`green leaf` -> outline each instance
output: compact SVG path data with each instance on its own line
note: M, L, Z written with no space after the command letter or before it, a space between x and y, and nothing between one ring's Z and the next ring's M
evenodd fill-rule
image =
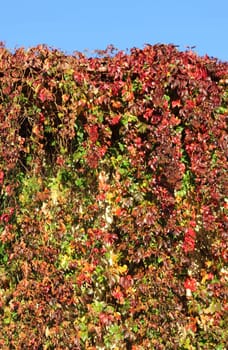
M99 301L95 300L95 302L91 305L95 313L99 314L99 313L103 311L105 307L105 303L103 301Z

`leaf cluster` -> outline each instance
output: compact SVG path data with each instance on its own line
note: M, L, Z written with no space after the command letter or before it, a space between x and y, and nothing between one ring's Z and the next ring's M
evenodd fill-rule
M0 346L5 349L225 349L226 337L225 314L226 310L227 256L227 171L228 143L227 128L228 106L228 64L206 56L201 58L191 51L179 52L174 45L147 45L142 49L134 48L129 52L116 51L111 47L90 58L78 52L71 56L41 45L27 50L20 48L13 53L0 46L0 298Z

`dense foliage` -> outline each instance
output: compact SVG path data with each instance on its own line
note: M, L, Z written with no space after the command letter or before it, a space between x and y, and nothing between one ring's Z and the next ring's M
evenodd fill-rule
M227 284L227 176L228 138L227 131L228 103L228 64L209 57L199 57L193 51L179 52L174 45L148 45L143 49L134 48L128 53L117 51L112 47L89 58L80 52L70 55L42 46L25 50L21 48L12 53L1 44L0 51L0 299L0 349L130 349L134 350L155 349L225 349L226 340Z

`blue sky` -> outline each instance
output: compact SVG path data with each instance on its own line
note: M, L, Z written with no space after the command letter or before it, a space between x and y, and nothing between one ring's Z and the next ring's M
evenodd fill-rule
M1 2L0 40L4 42L7 48L12 49L19 47L29 47L44 43L51 47L67 52L101 49L105 49L111 43L117 48L123 50L134 47L142 48L147 43L153 44L160 43L172 43L180 46L180 50L185 50L187 46L196 46L195 51L200 55L206 54L228 62L228 0L116 0L112 1L104 0L41 0L37 1L31 0L6 0Z

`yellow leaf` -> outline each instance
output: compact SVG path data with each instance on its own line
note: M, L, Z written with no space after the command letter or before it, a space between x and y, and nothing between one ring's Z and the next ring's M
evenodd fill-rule
M204 314L213 314L213 313L221 311L221 305L220 303L216 303L212 302L209 307L203 310Z
M45 334L46 338L50 336L50 331L48 327L48 325L45 330Z
M108 253L108 257L109 265L112 266L117 264L119 258L118 254L115 254L112 250Z
M124 266L117 266L117 270L120 274L124 274L127 270L127 268L128 270L127 265L122 265Z
M208 268L210 268L213 264L213 262L211 261L206 261L205 263Z

